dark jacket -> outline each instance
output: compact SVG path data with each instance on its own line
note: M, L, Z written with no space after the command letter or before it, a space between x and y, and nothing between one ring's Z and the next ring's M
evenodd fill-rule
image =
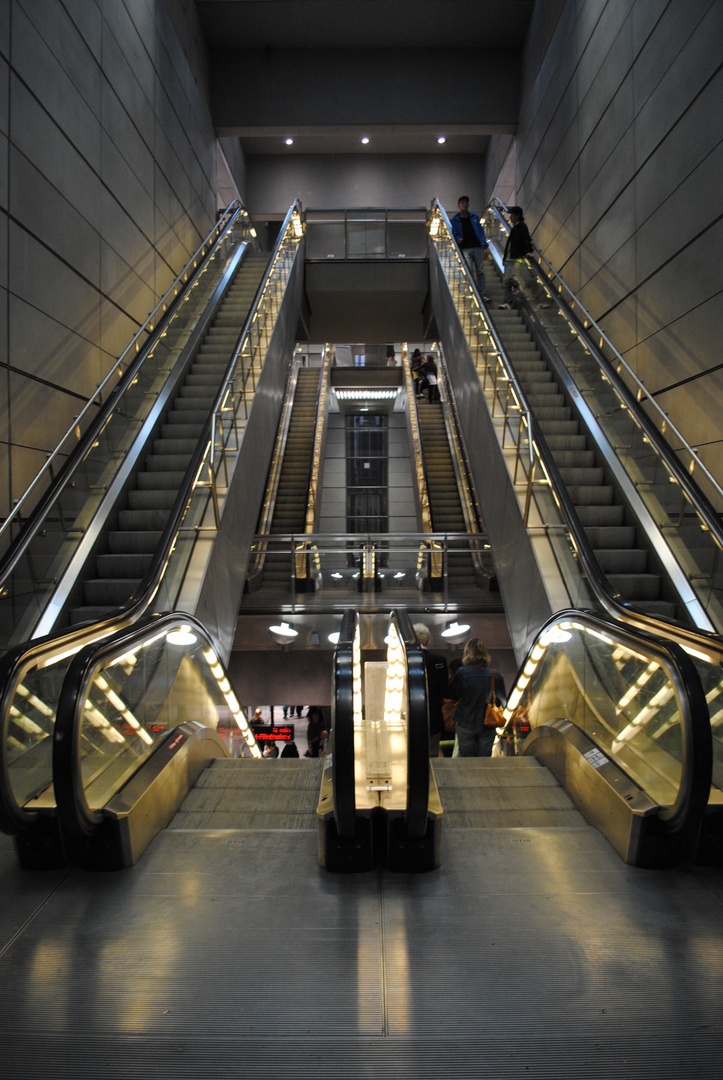
M503 258L513 260L523 259L529 254L533 254L534 251L529 231L524 220L516 223L511 229L506 241Z
M490 686L493 669L489 667L484 668L471 664L459 668L455 675L451 689L451 696L460 700L453 716L457 726L478 734L484 729L484 716L490 695ZM504 680L500 672L495 669L495 696L498 704L505 705L507 698Z
M442 713L442 701L448 696L449 683L446 656L430 651L423 647L422 651L424 659L427 682L428 697L429 731L432 736L441 733L444 729L444 723Z

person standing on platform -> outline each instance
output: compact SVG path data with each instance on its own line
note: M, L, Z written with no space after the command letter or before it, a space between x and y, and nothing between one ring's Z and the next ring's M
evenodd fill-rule
M444 730L444 722L442 712L443 701L448 695L448 670L445 655L429 650L430 631L425 624L419 623L412 627L422 647L427 681L427 688L429 723L429 756L435 758L439 756L441 736Z
M307 739L308 747L307 756L314 758L320 757L322 746L322 735L326 730L322 708L317 706L310 706L307 712L307 718L309 722L307 728Z
M496 727L486 727L484 723L485 712L490 699L492 679L494 674L494 695L498 704L506 704L506 692L503 677L499 671L493 671L490 665L490 657L486 645L478 638L472 638L466 643L461 665L454 676L449 696L459 701L453 715L456 725L456 734L460 757L481 757L490 756L496 735Z
M485 303L489 302L489 298L486 294L486 289L484 269L484 261L488 254L488 245L482 224L478 215L469 211L469 197L465 195L458 200L459 212L451 219L452 233L454 238L460 248L471 275L476 284L480 296Z

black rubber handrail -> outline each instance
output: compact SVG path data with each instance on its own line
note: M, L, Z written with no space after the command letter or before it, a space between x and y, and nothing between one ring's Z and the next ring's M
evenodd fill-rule
M419 838L425 836L428 816L430 771L429 742L428 688L423 650L415 635L407 610L399 609L392 613L405 654L407 673L407 795L405 817L405 826L408 837Z
M354 725L353 680L353 645L357 621L357 613L350 609L343 614L339 640L334 653L332 683L332 776L333 810L338 836L345 838L354 838L356 822Z

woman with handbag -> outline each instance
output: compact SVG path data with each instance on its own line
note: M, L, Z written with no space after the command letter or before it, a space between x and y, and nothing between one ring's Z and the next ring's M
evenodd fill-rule
M496 735L496 725L502 722L500 711L507 699L503 676L491 668L489 653L485 644L478 638L471 638L466 644L461 665L454 677L450 693L459 700L454 715L460 757L490 756Z

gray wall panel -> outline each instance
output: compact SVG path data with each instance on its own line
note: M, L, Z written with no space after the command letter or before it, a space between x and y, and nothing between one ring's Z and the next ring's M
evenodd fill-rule
M723 403L723 377L717 369L720 349L715 330L723 320L723 292L716 253L720 242L720 174L723 161L723 74L720 68L720 43L723 38L723 4L704 0L688 3L634 3L628 0L567 0L541 65L525 65L519 130L505 160L490 150L509 201L521 203L537 243L652 390L659 391L672 420L694 440L706 431L705 460L715 462L722 484L723 434L717 421ZM494 192L495 176L488 174L489 193Z
M91 0L8 0L0 6L0 49L7 59L0 68L0 132L10 132L10 149L0 142L0 202L15 218L9 237L8 280L7 325L0 332L0 363L12 366L10 407L0 437L12 449L1 460L11 463L12 483L0 488L0 518L6 513L9 498L19 496L56 436L82 408L82 397L92 393L212 225L216 210L216 146L203 73L206 62L193 6L179 0L173 11L187 29L182 46L163 5L143 1L102 3ZM47 424L34 423L41 414L53 417Z

